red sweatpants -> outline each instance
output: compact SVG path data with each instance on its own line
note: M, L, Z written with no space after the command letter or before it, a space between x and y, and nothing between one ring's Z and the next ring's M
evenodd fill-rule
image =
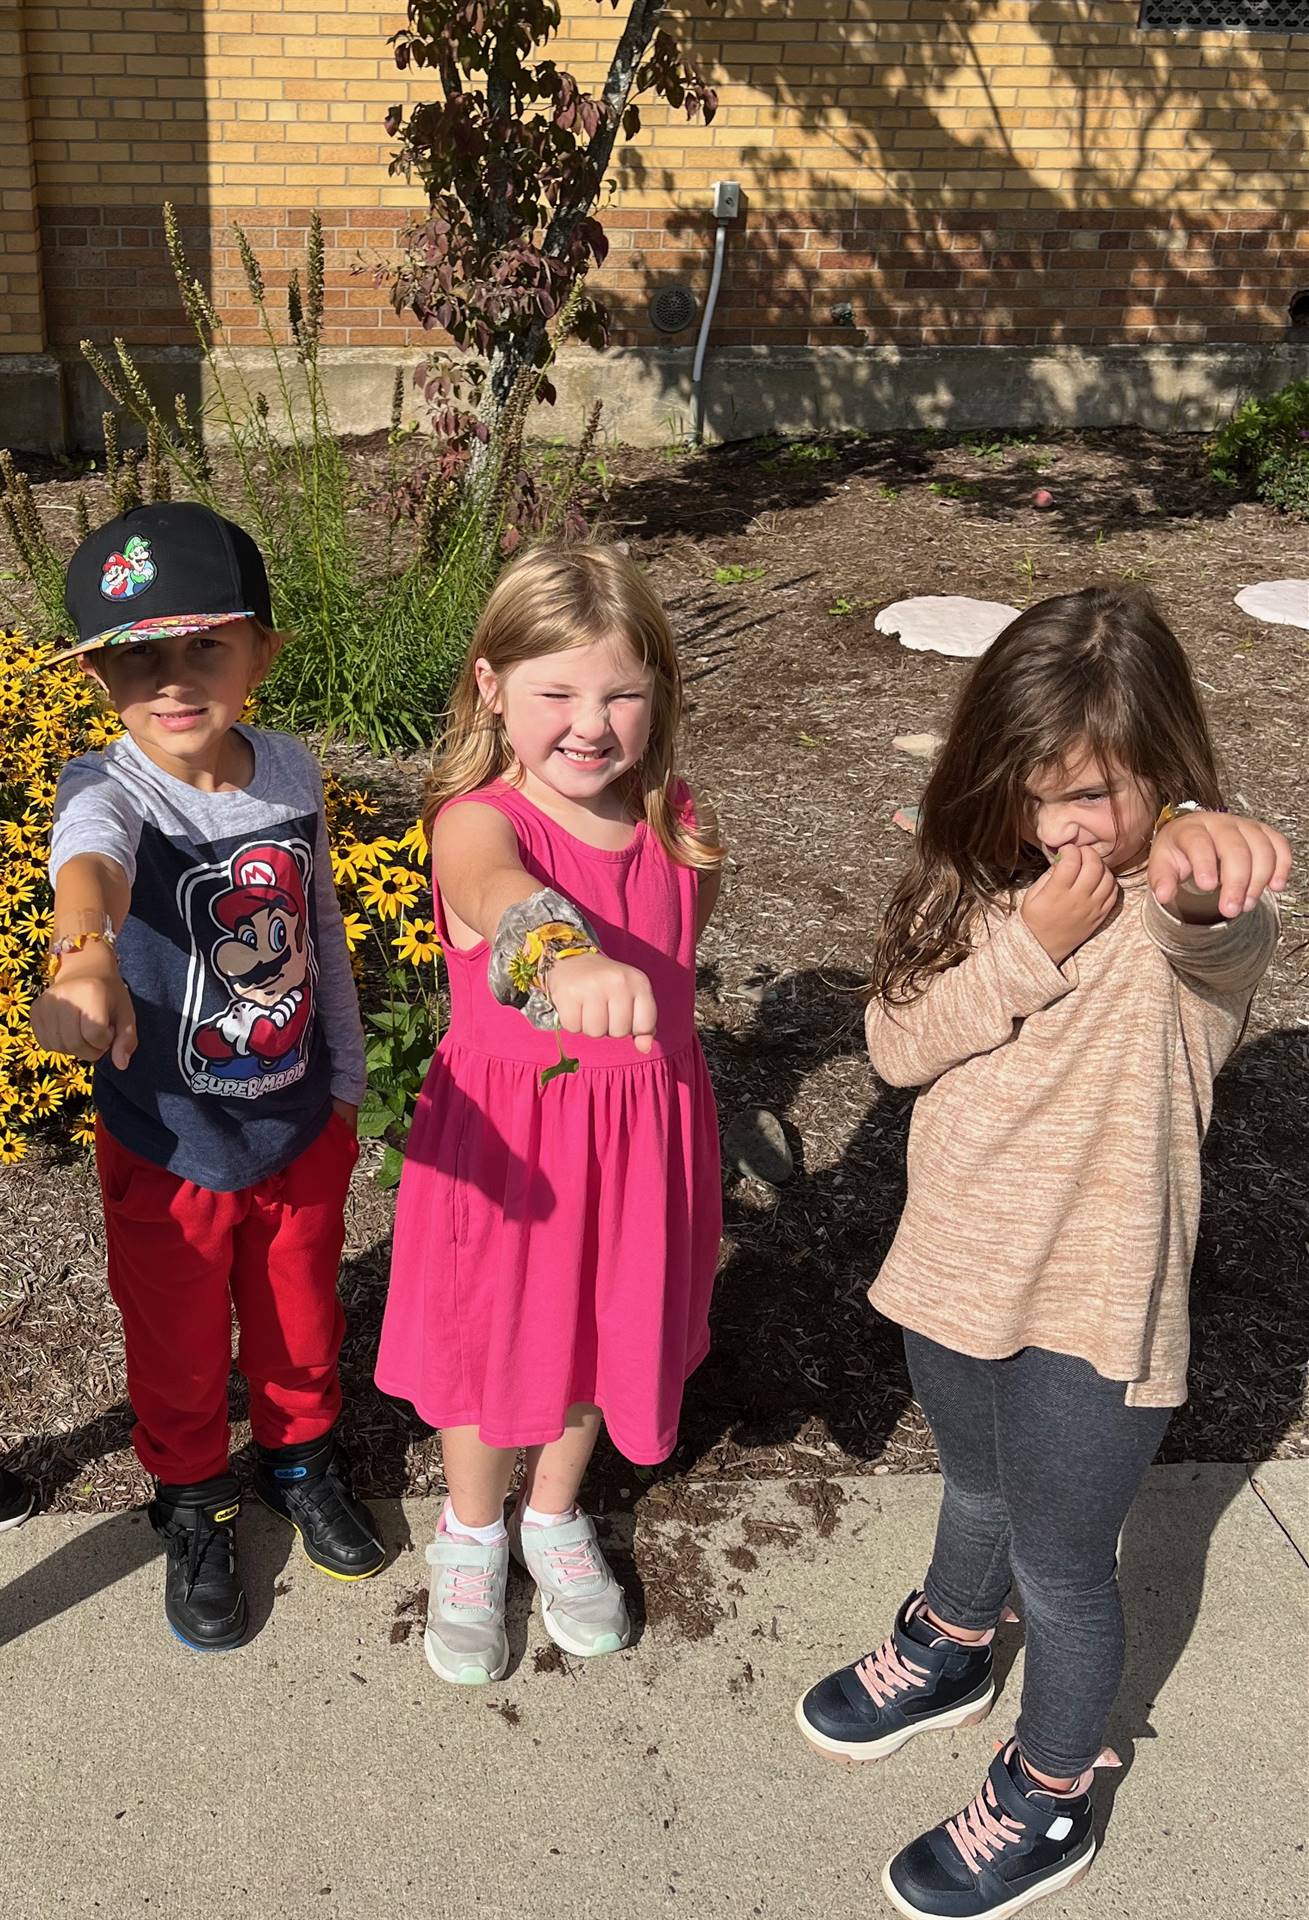
M179 1178L126 1150L98 1125L96 1149L106 1224L109 1287L123 1317L129 1394L137 1418L132 1440L145 1470L166 1483L191 1483L225 1473L229 1462L228 1390L233 1305L240 1329L237 1363L249 1384L251 1424L256 1442L275 1447L313 1440L331 1428L342 1402L337 1362L345 1324L336 1286L344 1235L344 1201L358 1149L351 1129L334 1112L318 1140L281 1172L238 1192L214 1192Z

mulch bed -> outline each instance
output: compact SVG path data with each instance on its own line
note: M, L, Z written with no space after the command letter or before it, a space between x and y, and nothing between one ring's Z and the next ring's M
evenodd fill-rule
M793 1181L776 1191L731 1175L713 1353L688 1388L681 1446L664 1469L636 1470L603 1447L589 1485L592 1504L693 1524L707 1479L782 1475L795 1481L797 1524L831 1531L839 1503L838 1472L931 1470L931 1437L910 1398L896 1331L873 1316L863 1296L898 1219L909 1098L874 1085L861 1044L861 988L878 907L907 850L892 813L918 796L925 768L891 750L893 735L941 730L965 666L904 650L871 627L878 606L911 593L966 593L1018 604L1101 579L1141 581L1157 594L1193 656L1238 801L1309 846L1303 778L1309 635L1252 623L1230 603L1240 585L1305 570L1306 529L1213 489L1196 439L1106 433L1014 443L903 436L781 449L757 443L698 454L613 451L608 524L653 570L682 642L692 708L685 752L688 773L715 798L733 851L722 907L703 944L700 984L704 1041L724 1117L760 1105L782 1116L797 1164ZM1309 1454L1305 1417L1309 1263L1309 956L1301 879L1272 976L1259 995L1245 1044L1219 1084L1194 1293L1193 1397L1172 1423L1166 1458L1237 1460ZM146 1486L130 1452L118 1319L106 1297L94 1176L82 1159L35 1155L0 1177L0 1436L55 1507L101 1511L141 1498ZM439 1485L437 1446L413 1415L378 1395L370 1380L386 1280L391 1206L363 1168L354 1185L345 1271L347 1424L363 1487L391 1494ZM417 762L374 767L354 753L349 771L374 783L397 820L410 818L422 771ZM69 511L68 477L37 471L42 509ZM1030 503L1037 485L1054 494L1046 512Z

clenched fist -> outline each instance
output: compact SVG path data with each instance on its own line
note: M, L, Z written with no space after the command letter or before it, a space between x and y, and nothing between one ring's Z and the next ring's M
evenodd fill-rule
M637 969L599 955L580 955L556 962L550 970L546 986L563 1030L593 1037L632 1037L638 1053L650 1053L657 1020L657 1010L649 979Z
M1120 891L1118 881L1094 848L1063 847L1050 867L1025 893L1020 911L1023 919L1056 966L1061 965L1107 921L1117 904Z
M42 1049L93 1063L109 1053L113 1066L125 1070L138 1044L132 999L111 952L97 946L65 958L54 981L32 1008L30 1024Z
M1283 835L1253 818L1205 811L1179 815L1156 833L1146 875L1159 904L1173 908L1183 917L1213 918L1213 907L1222 918L1232 919L1255 908L1266 888L1279 893L1285 886L1292 864L1292 849Z

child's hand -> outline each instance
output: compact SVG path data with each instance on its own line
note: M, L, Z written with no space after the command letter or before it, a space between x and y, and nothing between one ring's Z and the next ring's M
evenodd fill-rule
M1165 907L1175 906L1182 917L1216 918L1235 918L1254 909L1266 888L1279 893L1286 884L1293 858L1291 846L1279 832L1253 819L1214 812L1185 813L1164 826L1155 836L1146 873L1156 900Z
M1092 848L1064 847L1050 867L1025 893L1020 911L1023 919L1056 966L1062 965L1111 916L1119 897L1119 882Z
M556 962L550 970L547 984L549 997L558 1012L561 1029L595 1038L632 1036L638 1053L649 1054L658 1018L650 982L639 970L599 955L580 955Z
M125 1070L138 1044L133 1002L111 953L87 949L64 960L54 981L31 1009L31 1024L38 1043L46 1051L93 1063L109 1051L113 1066Z

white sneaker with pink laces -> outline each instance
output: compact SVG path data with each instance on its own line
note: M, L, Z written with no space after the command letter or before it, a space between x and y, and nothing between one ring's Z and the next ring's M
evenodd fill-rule
M507 1669L509 1653L505 1629L505 1600L510 1551L507 1538L490 1547L446 1531L443 1517L433 1544L425 1550L431 1573L424 1645L427 1661L439 1678L458 1685L483 1685L501 1678Z
M509 1520L510 1549L532 1577L540 1594L542 1618L548 1636L563 1650L582 1659L619 1651L630 1642L631 1627L624 1596L599 1547L593 1522L578 1509L569 1520L550 1526L525 1524L518 1509Z

